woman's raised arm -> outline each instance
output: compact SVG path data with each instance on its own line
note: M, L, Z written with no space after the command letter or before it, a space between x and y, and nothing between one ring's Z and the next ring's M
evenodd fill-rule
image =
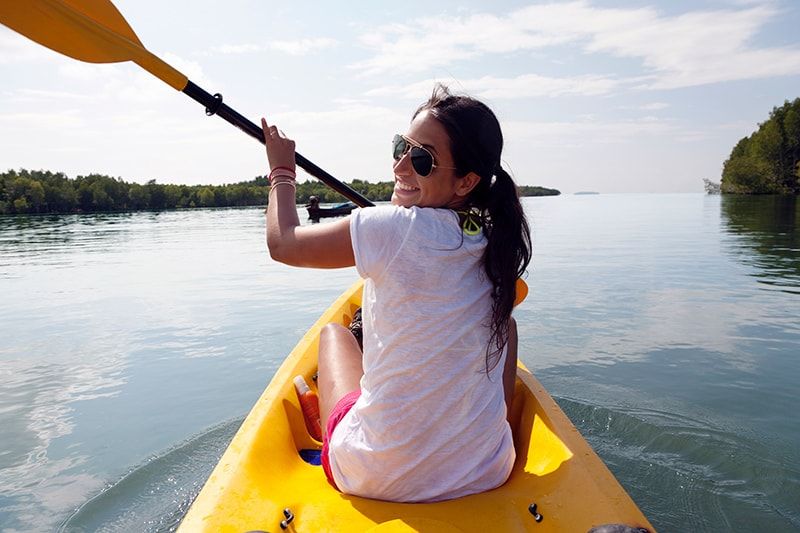
M295 142L284 135L276 126L269 126L262 117L262 124L270 170L270 189L267 213L267 244L271 257L275 260L292 266L326 268L336 268L354 266L355 262L350 236L349 217L330 223L302 227L297 214L294 176L295 172Z

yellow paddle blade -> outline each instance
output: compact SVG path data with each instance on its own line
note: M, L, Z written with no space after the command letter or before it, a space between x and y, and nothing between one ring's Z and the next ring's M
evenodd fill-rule
M528 294L529 290L528 286L526 282L519 277L516 282L516 292L514 306L518 305L524 301Z
M131 60L129 51L103 38L103 33L92 30L95 26L105 28L110 32L142 47L142 43L113 4L103 0L4 0L0 5L0 22L44 46L75 59L93 63L111 63Z
M181 91L188 82L188 78L145 49L139 39L115 6L109 0L0 0L0 22L19 33L44 46L69 57L90 63L109 63L132 61L176 89Z

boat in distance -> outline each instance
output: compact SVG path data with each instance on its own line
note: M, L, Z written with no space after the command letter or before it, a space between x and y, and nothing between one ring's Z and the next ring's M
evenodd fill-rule
M328 207L320 207L318 197L312 196L309 199L309 203L305 205L309 218L313 221L319 221L320 218L336 217L348 215L358 206L352 202L347 202Z

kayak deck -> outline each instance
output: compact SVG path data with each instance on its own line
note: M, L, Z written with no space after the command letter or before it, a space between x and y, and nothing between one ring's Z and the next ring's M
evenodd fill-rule
M567 531L584 532L600 524L617 523L654 530L645 517L539 382L520 364L511 416L517 459L509 480L498 489L445 502L404 504L380 501L340 494L327 483L322 468L305 462L298 453L302 449L317 449L321 446L308 435L291 378L302 374L310 384L316 369L319 332L323 326L333 321L347 325L361 302L361 280L339 297L297 344L241 426L181 524L179 531L245 532L255 530L278 532L289 515L288 531L307 532L336 531L533 531L544 532ZM537 523L535 512L542 517Z

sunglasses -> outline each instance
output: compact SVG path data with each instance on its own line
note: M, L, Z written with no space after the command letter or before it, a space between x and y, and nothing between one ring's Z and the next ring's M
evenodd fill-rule
M456 170L456 167L443 166L435 164L433 156L430 151L415 141L400 134L396 134L393 139L392 144L393 157L395 161L399 161L404 156L409 153L413 169L420 177L426 177L430 175L434 168L452 169Z

